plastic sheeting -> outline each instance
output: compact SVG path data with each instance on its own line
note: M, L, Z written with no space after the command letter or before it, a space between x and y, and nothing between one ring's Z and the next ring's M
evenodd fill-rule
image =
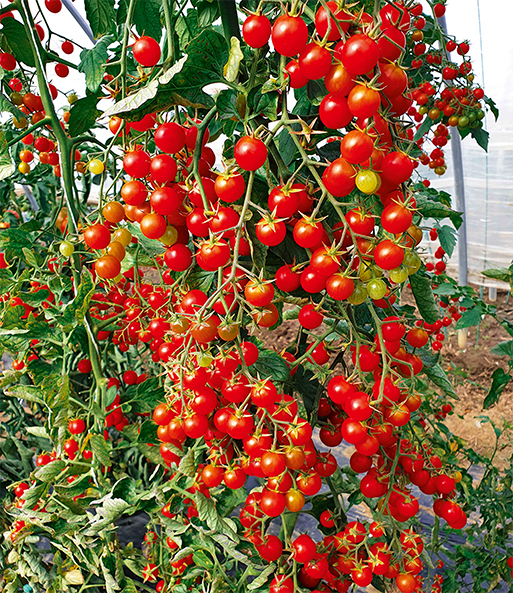
M513 94L512 90L513 70L513 35L511 31L511 23L513 19L513 0L449 0L446 16L448 32L459 41L468 40L471 45L470 52L477 83L484 87L486 95L494 99L500 111L499 121L495 122L493 115L488 113L484 124L490 135L489 149L487 154L469 136L462 142L466 205L468 268L468 278L470 282L486 286L508 287L503 283L494 281L482 276L481 272L487 268L509 267L513 259ZM455 197L452 157L449 144L445 155L449 166L447 173L441 178L432 179L432 187L446 191ZM458 255L457 247L448 267L451 272L456 275ZM451 57L458 63L462 60L455 52Z

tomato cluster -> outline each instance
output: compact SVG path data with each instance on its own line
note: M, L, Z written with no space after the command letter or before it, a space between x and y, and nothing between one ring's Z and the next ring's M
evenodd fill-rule
M256 559L277 564L268 584L270 593L293 593L298 585L317 591L346 593L352 585L367 587L375 576L393 580L402 593L423 590L424 538L411 524L420 511L416 488L433 498L433 512L454 529L463 529L467 520L458 483L464 478L433 446L427 435L417 379L426 361L442 348L444 332L463 310L442 297L439 302L448 315L428 324L401 300L410 282L446 273L445 251L439 246L435 263L423 267L418 248L423 236L422 211L412 182L420 163L443 175L450 127L478 126L483 93L473 87L468 60L454 73L442 54L424 45L425 20L419 3L388 2L376 15L332 0L318 4L312 24L304 15L279 9L248 15L241 31L248 47L268 52L269 41L284 67L280 73L281 128L296 137L301 165L267 185L277 161L272 127L240 125L220 173L209 140L209 115L202 120L192 109L148 114L137 122L111 117L112 146L122 149L122 167L109 192L100 191L100 207L74 230L67 207L60 210L54 224L65 236L46 263L51 275L68 275L77 261L90 271L96 284L88 310L98 348L137 355L137 369L118 363L119 378L107 379L105 414L95 428L108 439L128 428L125 393L158 369L166 397L153 409L154 450L171 484L159 493L157 524L191 525L201 520L197 494L209 499L259 480L260 487L245 492L235 525ZM196 563L192 553L171 562L170 571L157 564L157 543L163 536L171 553L180 545L153 523L144 540L150 550L142 575L160 591L172 590ZM35 462L40 468L57 459L90 461L94 454L88 444L95 419L82 415L70 417L62 450L40 454ZM343 478L334 450L344 442L354 448L347 473L354 478L354 498L368 501L373 514L369 521L347 521L337 486ZM25 136L19 171L28 175L35 152L61 176L59 158L51 132ZM314 80L324 89L308 125L286 111L291 89L312 88ZM315 515L322 538L286 533L276 536L272 520L304 512ZM142 80L162 59L158 42L144 35L131 48ZM291 321L290 326L300 332L281 353L270 351L253 333ZM36 123L44 117L41 99L13 77L11 101ZM7 295L5 303L24 307L23 320L56 306L49 284L33 283L30 292L49 291L39 308ZM86 165L75 152L75 171L108 177L108 163L96 157ZM421 151L428 129L418 141L414 136L425 114L435 125L430 155ZM92 357L73 361L80 380L96 379L98 361ZM194 465L188 485L176 492L172 489L184 475L182 463L192 450ZM40 352L35 339L26 358L13 364L20 373ZM439 80L419 81L424 62L440 70ZM328 162L320 160L312 134L321 135ZM315 513L322 487L330 490L325 509ZM409 43L415 56L409 69L401 63ZM1 67L13 71L12 55L0 54ZM29 484L22 482L15 492L20 507ZM319 386L308 407L306 392L311 383ZM60 10L60 0L45 0L51 13ZM19 521L10 534L13 540L26 525ZM444 418L453 408L445 403L436 415ZM434 16L443 16L444 4L433 5ZM432 591L438 593L444 578L437 576ZM66 41L61 50L69 54L74 47ZM459 52L464 57L469 47L460 43ZM65 111L63 129L71 116Z

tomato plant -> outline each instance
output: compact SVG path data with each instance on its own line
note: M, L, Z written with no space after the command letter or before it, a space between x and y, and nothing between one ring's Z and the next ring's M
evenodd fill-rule
M511 478L455 441L443 423L454 393L440 360L447 327L462 320L467 308L495 314L448 277L445 265L454 245L447 218L458 228L462 216L450 208L450 197L421 179L421 164L443 176L447 167L443 150L451 134L470 135L483 147L488 139L481 120L494 104L475 83L466 43L460 44L456 63L441 48L453 43L436 22L446 5L429 2L429 15L415 2L234 2L99 0L84 5L96 44L78 52L51 15L62 11L61 0L46 0L42 13L26 0L16 0L0 10L3 121L0 167L0 346L15 359L2 378L0 457L3 539L0 558L4 591L177 591L290 592L304 590L347 592L352 585L403 592L465 590L470 570L478 587L497 575L511 583L504 512L511 511ZM86 96L70 93L64 98L48 79L48 71L64 79L72 68L85 76ZM423 261L419 245L424 231L440 241L435 263ZM434 526L421 524L419 496L432 503ZM455 529L470 545L448 550L443 538ZM480 485L474 484L467 462L491 467ZM511 377L502 372L490 389L492 404ZM496 556L474 554L471 566L468 548L496 547ZM368 518L355 518L353 507L363 502ZM353 446L348 463L341 458L340 444ZM319 529L303 534L306 516ZM466 517L481 512L482 525Z

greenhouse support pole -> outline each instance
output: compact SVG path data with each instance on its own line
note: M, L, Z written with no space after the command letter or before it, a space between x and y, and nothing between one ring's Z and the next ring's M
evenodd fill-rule
M458 230L458 282L460 286L465 286L468 282L468 266L467 243L466 218L465 197L465 190L463 164L461 142L461 137L456 129L451 135L451 144L455 185L456 210L462 213L463 222ZM437 19L443 31L447 34L447 25L445 15Z
M71 14L90 40L90 41L94 43L94 36L90 26L88 22L84 18L73 4L71 0L62 0L62 2L66 8Z

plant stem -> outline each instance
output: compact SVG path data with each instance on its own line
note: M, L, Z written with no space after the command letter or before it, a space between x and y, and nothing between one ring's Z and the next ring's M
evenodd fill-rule
M222 22L224 34L228 46L230 46L230 41L233 36L240 40L241 38L236 4L234 0L218 0L218 4Z
M15 144L21 140L35 130L48 124L51 123L51 118L46 117L34 124L28 128L21 134L7 143L7 148Z

